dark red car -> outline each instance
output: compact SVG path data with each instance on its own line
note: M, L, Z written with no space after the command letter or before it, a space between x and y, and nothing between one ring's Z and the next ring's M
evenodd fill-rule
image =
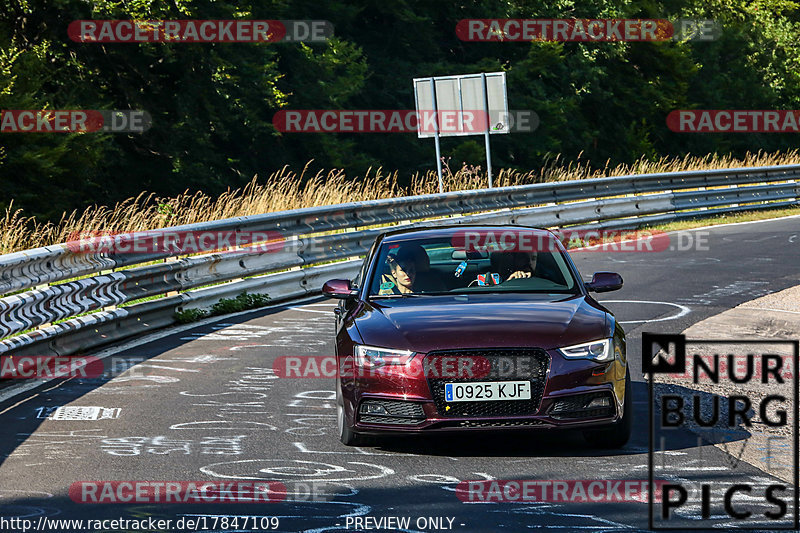
M331 280L324 284L323 294L343 300L336 310L336 354L339 368L336 386L338 430L343 444L358 445L365 436L391 432L416 433L534 428L549 429L580 428L589 442L600 447L618 447L627 443L631 430L632 407L624 332L611 313L591 297L590 291L601 292L619 289L624 281L617 273L596 272L591 283L584 283L561 242L550 231L516 226L461 226L394 231L378 236L355 280Z

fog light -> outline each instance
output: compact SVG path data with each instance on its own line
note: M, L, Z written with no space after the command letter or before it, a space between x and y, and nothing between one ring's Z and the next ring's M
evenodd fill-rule
M610 400L608 396L603 396L592 399L586 407L587 409L592 408L610 407Z
M615 410L613 398L609 392L596 392L570 396L556 401L549 410L550 416L557 419L580 419L606 417L613 416Z
M374 403L364 403L361 408L361 412L365 414L380 415L388 415L388 412L383 405L378 404Z

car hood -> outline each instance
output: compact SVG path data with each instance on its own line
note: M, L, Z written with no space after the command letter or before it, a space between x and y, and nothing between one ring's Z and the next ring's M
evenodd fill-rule
M545 349L567 346L611 336L605 310L598 304L582 295L502 294L479 294L435 296L422 296L399 299L383 299L364 303L356 317L356 327L365 345L411 350L423 353L435 350L463 348L512 347L536 346Z

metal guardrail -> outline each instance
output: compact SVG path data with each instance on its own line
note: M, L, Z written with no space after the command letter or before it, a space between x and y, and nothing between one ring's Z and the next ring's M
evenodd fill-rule
M486 223L530 225L544 227L582 227L626 228L722 213L797 205L800 194L800 165L683 172L592 179L426 195L311 208L228 219L118 236L120 244L142 241L159 232L187 232L278 233L286 240L271 250L245 248L141 266L134 265L168 259L173 254L163 251L134 254L83 252L65 243L0 256L0 296L0 344L0 354L69 355L173 323L176 311L209 307L221 298L233 297L241 292L266 293L275 301L295 298L317 292L326 278L354 276L361 261L351 259L365 254L375 237L389 225L400 223L413 226ZM167 296L118 309L124 303L160 295Z

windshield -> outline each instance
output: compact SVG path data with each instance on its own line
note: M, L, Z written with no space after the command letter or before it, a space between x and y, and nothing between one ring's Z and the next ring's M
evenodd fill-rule
M422 239L382 244L375 258L376 264L369 287L369 296L386 298L430 294L485 293L504 292L569 293L580 293L579 287L568 265L566 258L559 249L530 249L522 250L518 247L486 246L465 246L463 241L451 236L432 239Z

